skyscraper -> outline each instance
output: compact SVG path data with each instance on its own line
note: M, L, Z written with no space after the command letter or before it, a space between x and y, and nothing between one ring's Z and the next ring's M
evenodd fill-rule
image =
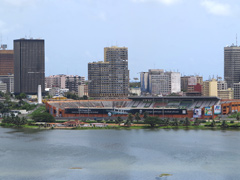
M227 81L228 88L232 88L233 87L233 83L237 83L240 82L240 47L238 46L233 45L231 46L224 47L224 76L226 83Z
M38 90L38 85L41 85L42 89L45 90L45 63L44 44L44 40L40 39L17 39L19 40L14 40L14 92L17 94L21 93L32 94L37 94Z
M89 91L89 96L94 97L126 97L128 94L129 79L128 60L128 48L124 47L119 47L113 46L111 47L105 47L104 50L104 62L98 62L88 63L88 69Z

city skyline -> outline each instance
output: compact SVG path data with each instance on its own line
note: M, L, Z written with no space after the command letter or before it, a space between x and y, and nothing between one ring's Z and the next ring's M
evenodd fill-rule
M240 3L235 0L225 1L227 0L198 0L193 2L186 0L129 0L117 1L103 0L98 2L91 0L75 1L55 1L37 0L33 1L27 0L4 0L0 2L0 42L3 44L8 44L8 49L13 49L13 39L26 38L41 38L45 40L46 48L46 76L57 74L73 74L87 77L87 66L88 62L99 61L103 61L103 47L109 47L113 45L129 47L129 58L130 81L135 77L140 77L139 72L144 72L150 69L163 69L167 71L175 71L179 72L183 75L192 75L196 74L204 77L205 81L210 76L217 75L223 77L224 69L224 55L223 51L225 46L236 42L236 35L240 27L236 22L239 15L239 7Z

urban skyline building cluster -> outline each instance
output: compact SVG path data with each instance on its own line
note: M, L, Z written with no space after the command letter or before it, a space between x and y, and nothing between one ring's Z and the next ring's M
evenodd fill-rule
M37 94L38 85L41 85L43 90L46 88L65 88L74 93L78 94L87 94L91 97L111 98L118 97L128 97L129 92L128 47L104 47L104 61L92 62L88 62L88 84L85 83L85 77L77 75L52 75L45 78L45 49L44 40L40 39L23 39L14 40L14 50L7 50L7 45L2 45L0 51L0 75L1 89L18 94L23 92L27 94ZM240 97L236 94L240 80L240 47L234 44L230 46L224 47L224 80L220 79L210 79L204 82L201 76L181 76L180 72L165 71L162 69L151 69L147 72L140 72L141 93L136 90L136 94L149 95L169 95L173 93L184 96L216 96L231 97L235 98ZM87 89L89 93L85 93Z

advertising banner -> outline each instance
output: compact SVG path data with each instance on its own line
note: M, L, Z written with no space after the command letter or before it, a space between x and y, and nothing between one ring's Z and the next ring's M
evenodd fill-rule
M212 107L205 107L205 108L204 112L205 116L211 116L212 114Z
M219 105L215 105L214 108L214 114L221 114L221 106Z
M201 109L194 109L193 118L201 118L201 114L202 115Z

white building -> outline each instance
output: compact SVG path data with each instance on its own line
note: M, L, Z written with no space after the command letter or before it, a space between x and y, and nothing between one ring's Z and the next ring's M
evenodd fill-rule
M143 87L146 83L148 86L147 90L150 94L155 95L165 95L173 93L179 93L181 90L181 76L179 72L164 72L164 70L162 69L150 69L148 73L141 73L141 90L145 88L146 87ZM148 78L145 77L148 75ZM147 79L147 83L146 80L146 78Z
M7 91L7 84L2 82L1 80L0 82L0 91L4 93L8 92Z
M218 81L217 85L217 89L220 90L227 90L228 88L227 89L227 85L226 81Z

